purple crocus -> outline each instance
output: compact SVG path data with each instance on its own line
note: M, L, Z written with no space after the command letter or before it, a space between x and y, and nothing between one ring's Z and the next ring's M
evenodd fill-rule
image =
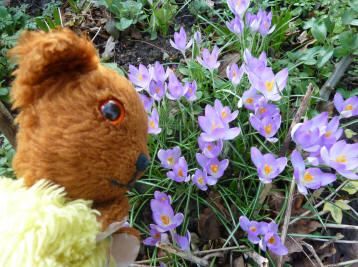
M244 28L244 24L240 17L235 17L234 19L229 22L226 22L226 25L230 31L239 36L240 35L242 34Z
M261 22L261 19L259 15L252 14L248 11L247 10L246 17L246 25L251 29L249 30L253 33L255 33L259 30Z
M165 233L161 232L157 230L155 225L151 224L150 227L151 227L150 232L150 234L151 236L143 240L143 242L145 245L152 246L156 246L156 243L159 242L168 242L168 235Z
M186 182L190 180L190 178L188 175L188 166L186 161L184 157L180 157L178 160L178 162L173 166L173 170L168 172L167 173L168 178L169 178L177 182Z
M247 74L250 73L258 74L259 73L263 72L266 67L267 63L266 53L264 51L260 54L259 58L257 58L253 56L248 48L246 48L244 52L244 63L245 61L244 69Z
M196 31L194 34L194 39L199 47L200 44L202 39L200 31Z
M255 110L255 109L259 102L261 102L265 98L261 95L257 93L259 92L252 87L250 89L244 92L240 101L238 102L242 102L246 109L251 110Z
M231 113L231 111L229 107L227 106L224 107L219 99L214 100L214 104L215 110L220 117L223 122L228 124L229 123L235 119L238 115L238 111L237 110Z
M203 137L199 137L198 140L198 144L204 156L208 158L214 158L219 156L222 150L223 146L223 142L220 138L216 143L212 142L206 142L201 138Z
M318 168L310 168L306 169L303 159L299 151L294 150L291 155L291 162L293 166L294 170L294 176L297 182L298 189L301 194L307 195L308 193L307 188L313 189L317 189L321 187L331 183L336 180L336 175L329 173L324 173Z
M184 54L186 49L188 49L192 44L192 40L191 38L187 44L187 38L186 33L183 27L181 27L179 33L177 32L174 33L174 43L170 38L170 43L175 49L179 50Z
M267 233L265 233L264 237L260 242L260 248L264 251L266 251L266 247L267 247L274 253L278 255L286 255L288 252L287 248L282 244L282 242L281 238L277 235L278 229L276 222L272 222L267 225Z
M260 241L259 235L262 235L266 233L267 231L267 223L263 222L251 221L245 216L241 216L239 219L240 226L244 231L248 233L248 240L253 243L257 245Z
M202 53L202 58L198 56L197 57L198 62L203 66L208 69L212 73L214 69L218 68L221 65L219 64L221 63L217 62L218 56L219 50L218 52L218 48L215 44L215 46L211 54L208 49L204 49Z
M170 169L177 163L181 153L180 147L177 146L173 148L165 150L161 149L160 149L158 153L158 157L160 160L163 167L166 168Z
M153 134L159 134L161 132L161 128L159 128L159 116L157 110L154 108L152 111L151 117L150 115L148 118L148 133Z
M270 67L266 67L261 73L257 73L249 72L248 74L249 80L251 84L255 89L259 91L265 96L267 100L277 101L281 99L280 93L284 88L287 82L288 74L288 69L284 68L275 75Z
M165 71L163 66L157 61L156 61L153 68L152 66L149 70L153 79L157 82L159 82L164 83L168 77L169 73L168 68L167 71Z
M208 175L207 178L207 183L210 185L216 184L218 179L223 176L224 172L228 166L229 162L228 158L221 161L220 161L216 158L211 158L213 159L209 159L206 165L205 169Z
M270 11L267 15L267 12L260 9L258 15L259 15L261 19L259 29L259 31L263 37L273 32L276 26L277 25L273 25L271 28L272 15L272 11Z
M154 103L154 99L146 96L147 95L139 94L138 94L143 104L146 111L146 112L150 112L152 107Z
M230 9L234 14L242 18L243 18L244 15L246 10L249 6L250 4L250 0L228 0L227 2Z
M189 81L185 82L184 88L184 92L186 92L184 96L189 102L192 102L196 100L196 96L197 86L195 79L191 84Z
M168 89L169 93L167 92L166 96L171 100L176 100L183 96L184 96L185 92L184 88L181 82L177 79L176 75L172 72L169 73L169 78Z
M345 100L343 98L341 94L340 93L336 93L334 97L334 103L335 107L339 113L340 113L343 118L347 118L349 117L358 115L358 97L356 96L351 97Z
M164 202L159 201L155 199L152 199L150 204L153 214L153 219L156 224L156 225L155 229L160 232L164 232L173 230L182 223L184 217L182 213L177 213L179 214L174 215L174 211L170 205Z
M277 142L278 140L277 138L273 138L273 137L277 132L280 126L281 122L281 115L277 115L273 117L265 117L261 120L251 113L250 116L249 120L253 128L256 130L270 142Z
M275 159L274 155L267 153L269 154L262 155L260 151L255 147L251 147L251 158L257 169L259 175L259 179L260 179L262 183L271 183L273 179L277 177L284 169L287 163L287 159L284 157L279 158Z
M229 66L228 66L226 71L228 79L231 81L234 86L234 87L238 87L237 86L240 82L244 72L244 64L239 68L237 64L235 63L233 63L230 68Z
M153 79L150 83L149 87L149 91L154 100L158 100L157 101L161 100L165 93L166 89L166 84L162 84L164 83L160 81L155 82Z
M356 170L358 167L358 143L352 144L347 144L345 140L341 140L336 143L329 149L325 146L321 148L321 156L326 165L330 166L343 176L350 179L358 179L358 174L357 176Z
M337 142L340 137L341 137L343 133L343 129L342 128L338 128L339 126L339 117L337 116L333 118L332 118L325 129L323 134L322 134L320 142L321 146L327 146L332 145Z
M256 106L255 112L255 116L260 119L262 119L265 117L272 117L277 115L281 112L280 111L274 104L268 104L267 101L261 101L259 105Z
M128 77L133 84L140 87L139 91L140 90L143 89L147 90L149 86L149 84L151 80L150 74L147 68L142 64L140 64L138 68L138 69L132 65L129 65L129 71Z
M195 173L192 177L192 180L193 182L200 190L205 191L208 189L207 184L207 174L205 170L203 171L199 169L197 169Z
M190 233L187 229L185 236L181 236L177 234L174 234L174 238L176 243L179 245L182 250L190 250L190 247L191 237Z
M164 202L170 205L172 200L171 196L168 195L163 192L157 191L155 191L154 194L154 199L155 199L161 202Z

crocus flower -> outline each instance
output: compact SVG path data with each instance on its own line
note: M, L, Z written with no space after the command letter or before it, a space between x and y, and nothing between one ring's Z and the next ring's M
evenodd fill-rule
M336 175L329 173L324 173L318 168L310 168L306 169L304 162L300 153L296 150L294 150L291 155L291 162L293 166L294 170L294 176L297 182L298 189L300 193L305 195L308 194L307 188L313 189L317 189L321 187L331 183L336 180Z
M154 100L158 100L157 101L161 100L165 93L166 88L166 84L162 84L164 83L160 81L156 82L153 79L150 83L149 87L149 91Z
M246 23L252 33L256 33L259 29L260 28L261 20L260 16L253 14L252 14L248 11L247 10L246 17Z
M276 26L277 25L273 25L271 28L272 12L271 10L270 13L266 14L268 13L265 11L261 11L261 8L259 12L260 13L261 21L259 28L259 32L260 32L262 36L265 36L273 32Z
M252 87L251 88L243 93L242 97L239 102L242 102L246 109L253 110L255 110L257 104L265 98L257 93L259 92Z
M282 244L282 242L281 238L277 235L278 229L276 222L272 222L268 224L267 228L267 232L264 236L263 240L261 241L260 242L260 248L264 251L266 251L266 247L267 247L274 253L278 255L286 255L288 252L287 248Z
M207 183L210 185L212 185L216 183L219 178L223 176L224 172L228 166L229 162L228 158L221 161L220 161L216 158L211 158L213 159L209 159L205 167L205 169L208 175L207 178Z
M265 117L261 120L251 113L250 116L249 120L253 128L256 130L270 142L277 142L278 139L273 137L277 132L280 126L281 122L281 116L277 115L273 117Z
M128 77L133 84L140 87L139 91L140 90L143 89L147 90L149 86L149 84L151 80L150 74L147 68L142 64L140 64L138 68L138 69L132 65L129 65L129 69L130 73L129 72Z
M246 10L249 6L250 4L250 0L228 0L227 2L230 9L234 14L239 16L239 17L243 18L244 15Z
M190 250L189 244L190 246L191 237L190 233L187 229L185 236L181 236L177 234L174 234L174 238L176 243L179 245L182 250Z
M200 31L196 31L194 34L194 39L199 47L200 44L201 42L202 37L201 39L201 35Z
M163 192L157 191L155 191L154 194L154 199L155 199L161 202L164 202L170 205L172 200L171 196L168 195Z
M188 49L192 44L192 40L191 38L187 44L187 38L186 33L183 27L181 27L179 33L177 32L174 33L174 43L170 38L170 43L175 49L179 50L184 54L186 49Z
M235 63L233 63L230 68L229 66L228 66L226 71L228 79L231 81L235 88L238 84L239 84L244 72L244 65L243 65L239 68L237 64Z
M226 22L226 25L230 31L239 36L240 35L241 35L243 31L244 25L243 21L239 17L235 17L234 19L229 22Z
M244 52L244 63L245 61L244 69L247 74L250 73L259 74L265 70L267 63L266 53L264 51L260 54L259 58L257 58L253 56L248 48L246 48Z
M327 129L328 114L327 112L323 112L311 119L303 123L299 123L294 126L291 132L291 136L293 141L304 150L308 152L314 152L320 149L321 145L321 137L325 132L326 127Z
M181 82L177 79L176 75L172 72L170 72L169 75L168 91L170 92L165 95L171 100L175 100L178 99L183 96L184 96L185 93L184 88Z
M325 129L323 134L322 134L320 142L321 146L327 146L332 145L337 142L338 139L342 136L343 130L342 128L338 128L339 126L339 117L335 116L337 117L332 118Z
M150 235L152 235L144 240L143 241L144 244L150 246L155 246L157 242L164 242L168 241L168 236L166 233L160 232L157 230L155 225L151 224Z
M262 235L266 233L267 231L267 223L263 222L251 221L245 216L241 216L239 219L240 226L244 231L248 233L248 240L253 243L256 244L260 242L259 234L260 235Z
M163 66L157 61L156 61L153 68L152 66L149 70L150 74L151 72L151 77L157 82L159 82L164 83L168 77L169 73L169 70L165 71Z
M155 199L152 199L150 204L153 214L153 219L156 224L156 225L155 229L160 232L170 231L174 229L182 223L184 217L182 213L177 213L179 214L174 215L174 211L170 205L164 202L159 201Z
M208 158L214 158L219 156L222 150L223 146L223 142L220 138L216 143L216 144L213 142L206 142L199 136L198 140L198 144L204 156Z
M337 110L341 115L343 118L347 118L349 117L358 115L358 97L356 96L351 97L345 100L343 98L341 94L340 93L336 93L334 97L334 104Z
M191 84L188 80L185 84L184 87L184 92L186 92L184 96L189 102L192 102L196 100L196 96L197 86L195 79Z
M200 190L205 191L208 189L207 184L207 174L205 170L203 171L197 169L195 173L192 177L192 180L193 182Z
M357 176L356 170L358 167L358 143L352 144L348 144L343 140L336 142L329 150L325 146L321 148L321 156L324 162L329 166L336 170L340 174L345 177L351 179L358 179L358 174Z
M259 91L265 96L267 100L277 101L281 99L280 93L284 88L287 82L288 74L288 69L286 68L283 69L275 75L270 67L266 67L261 73L257 73L249 72L248 74L249 80L251 84L255 89Z
M147 96L142 94L138 94L143 104L146 111L146 112L150 112L152 107L154 103L154 99L152 98L147 97Z
M184 157L180 157L178 160L178 162L173 166L173 170L168 172L167 174L168 178L169 178L177 182L186 182L190 180L190 178L188 175L188 166L186 161Z
M177 163L181 153L180 147L177 146L173 148L165 150L161 149L160 149L158 153L158 157L160 160L163 167L166 168L170 169Z
M251 158L257 169L259 175L259 179L264 183L271 183L273 179L277 177L284 169L287 163L287 158L283 157L276 159L274 155L267 153L269 154L262 155L260 151L255 147L251 147Z
M202 58L198 56L197 57L198 62L203 66L208 69L211 71L209 72L214 72L212 71L220 66L220 64L221 63L217 62L218 56L219 50L218 52L218 48L215 44L215 46L211 54L208 50L209 49L204 49L202 53Z
M231 112L230 108L227 106L224 107L219 99L214 100L214 104L215 110L220 117L223 122L228 124L236 118L238 114L238 112L237 110L232 113Z
M159 134L161 132L161 128L159 128L159 116L157 110L154 108L152 111L152 113L150 117L149 115L148 122L148 133L155 134Z
M281 112L280 111L274 104L268 104L267 101L262 101L256 106L255 111L255 116L260 119L262 119L265 117L272 117L277 115Z

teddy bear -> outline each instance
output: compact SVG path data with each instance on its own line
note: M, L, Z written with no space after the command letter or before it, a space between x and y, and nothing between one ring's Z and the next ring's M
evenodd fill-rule
M77 36L72 30L59 28L48 33L26 31L22 34L18 45L9 52L9 56L18 63L11 94L14 108L20 110L15 122L18 124L17 143L17 150L13 160L13 168L18 180L0 179L0 224L2 228L0 236L0 266L112 266L127 266L136 258L139 248L139 231L128 226L125 221L130 206L125 193L144 172L149 164L147 141L148 137L148 127L147 116L143 104L133 86L127 79L113 70L101 65L94 45L84 36Z

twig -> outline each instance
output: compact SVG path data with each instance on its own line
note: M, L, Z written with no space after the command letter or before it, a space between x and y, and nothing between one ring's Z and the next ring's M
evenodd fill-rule
M202 258L205 260L209 260L210 258L217 257L224 257L224 256L223 254L219 252L214 252L216 253L209 254Z
M344 266L348 266L355 263L358 263L358 259L353 259L355 260L344 261L346 262L341 262L336 264L324 265L324 267L333 267Z
M302 115L306 109L307 107L313 91L313 86L311 83L307 86L307 90L305 95L300 105L292 122L289 129L285 139L281 150L279 154L280 156L284 156L285 155L290 143L291 139L291 132L293 128L299 121Z
M330 223L326 223L325 225L327 228L331 228L346 229L358 230L358 226L353 225L337 224ZM317 226L320 227L324 227L321 225Z
M324 267L323 263L322 262L318 256L316 252L313 247L309 244L303 241L301 241L301 244L305 246L310 251L314 257L316 261L319 265L320 267Z
M209 262L207 260L200 258L197 257L193 255L191 255L184 251L178 249L164 242L157 242L156 245L157 247L162 249L165 250L170 253L181 257L196 264L203 266L205 266L209 265Z
M336 243L349 244L358 244L358 241L354 240L341 240L337 238L333 238L335 239L332 239L329 241L333 240L332 243ZM326 242L328 241L327 239L317 238L305 237L308 239L316 241Z
M138 40L128 39L128 41L139 42L141 42L152 46L158 49L164 51L166 54L170 55L170 52L166 50L165 49L155 45L149 42L143 41L145 40Z
M93 37L91 41L93 42L101 30L102 26L100 26L94 37Z
M333 192L323 200L321 201L313 207L316 209L322 205L328 200L329 200L334 196L335 196L337 192L349 182L349 180L346 180ZM303 213L298 217L290 221L289 225L290 225L296 222L301 219L302 219L301 217L307 216L311 211L312 210L307 210L307 211Z
M339 240L343 238L344 237L341 233L337 233L336 235L337 237L336 239L332 239L322 245L318 248L318 250L322 250L326 247L333 243L334 243L335 240Z
M268 259L263 257L254 251L248 251L250 252L245 252L244 254L251 258L253 260L261 267L267 267L269 266L269 262Z
M16 135L17 129L15 123L14 125L14 120L11 114L2 102L0 100L0 131L6 138L14 149L16 149Z
M247 247L243 246L235 246L231 247L226 247L218 249L205 250L203 251L194 252L194 255L199 255L212 253L216 252L220 252L225 251L239 249L247 249Z

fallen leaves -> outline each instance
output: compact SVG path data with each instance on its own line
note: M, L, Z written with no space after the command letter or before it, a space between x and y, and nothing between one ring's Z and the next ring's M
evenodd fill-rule
M330 202L325 202L323 209L323 211L328 211L332 214L331 215L336 222L336 223L340 224L342 222L343 214L342 210L350 210L350 206L343 200L338 200L333 204Z

